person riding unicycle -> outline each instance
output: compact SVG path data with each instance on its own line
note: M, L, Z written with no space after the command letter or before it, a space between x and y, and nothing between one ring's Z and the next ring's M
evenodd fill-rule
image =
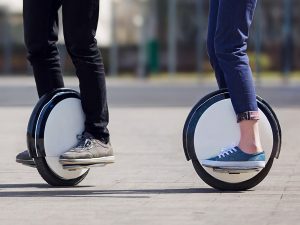
M265 168L265 154L262 148L260 138L258 126L259 114L256 98L256 94L248 57L246 52L250 26L252 22L257 0L210 0L210 6L207 45L211 64L215 72L216 78L220 89L227 88L230 94L233 107L237 116L241 135L238 145L222 149L218 155L201 161L201 165L209 167L230 168L246 169L249 168Z
M83 133L78 135L78 141L76 145L61 155L59 160L61 164L81 164L112 163L114 159L113 151L110 142L110 136L107 127L109 120L106 91L105 74L102 58L95 37L98 22L99 8L99 0L23 0L24 34L25 42L28 52L28 59L32 66L39 97L51 92L56 89L64 87L61 68L59 60L59 53L56 44L58 40L58 10L62 7L62 14L65 43L68 52L76 69L76 74L79 78L82 107L86 117L85 124L85 129ZM34 162L31 158L29 151L25 151L17 155L16 162L34 166Z

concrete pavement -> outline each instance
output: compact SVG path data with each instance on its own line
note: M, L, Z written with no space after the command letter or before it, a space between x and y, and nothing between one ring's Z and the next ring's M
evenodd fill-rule
M15 155L26 146L25 136L27 121L32 109L30 102L26 105L10 105L0 102L0 137L2 161L0 165L0 224L7 225L29 224L38 225L58 224L65 225L100 224L141 225L182 224L187 225L198 224L224 224L228 225L243 224L279 225L299 224L300 218L300 168L299 164L300 154L298 149L299 141L300 108L295 104L290 106L278 105L275 109L281 122L284 137L282 152L279 160L275 160L274 165L269 175L260 185L249 191L243 192L222 192L216 191L202 182L193 169L191 163L186 161L182 150L181 137L182 127L190 108L181 103L182 99L179 96L177 106L163 106L162 101L155 105L153 99L153 105L136 105L129 107L125 105L117 105L118 99L110 99L116 103L111 108L111 119L110 128L112 136L112 142L117 158L117 163L101 168L95 168L91 170L88 176L78 187L70 188L51 188L40 177L35 169L24 167L15 163ZM9 89L25 88L25 84L10 84L2 85ZM115 85L116 90L127 90L129 86ZM31 83L27 89L33 92ZM292 90L289 95L298 96Z

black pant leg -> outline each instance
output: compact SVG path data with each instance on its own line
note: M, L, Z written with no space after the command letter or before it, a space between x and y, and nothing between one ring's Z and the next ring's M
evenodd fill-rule
M59 60L58 50L56 44L58 37L58 14L57 12L61 4L61 0L23 0L24 37L26 46L28 51L28 59L32 65L38 92L40 97L54 89L64 87Z
M98 22L99 8L99 0L63 0L63 20L65 43L76 69L76 73L79 79L83 110L86 116L86 130L99 139L109 140L109 133L107 127L109 119L107 103L104 65L102 59L95 37Z

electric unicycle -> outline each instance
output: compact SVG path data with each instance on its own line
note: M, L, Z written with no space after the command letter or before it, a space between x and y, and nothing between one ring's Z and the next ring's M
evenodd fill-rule
M79 93L70 89L62 88L45 95L39 100L30 117L27 129L27 144L30 155L33 159L39 173L48 184L55 186L73 186L79 183L87 176L89 169L92 165L70 165L64 166L59 163L59 156L74 146L77 142L76 136L84 131L85 116L82 110L81 101Z
M240 137L240 132L239 127L236 121L236 117L228 91L224 89L212 93L201 99L194 107L186 120L183 132L183 146L187 160L191 160L194 167L197 173L204 182L217 189L224 190L244 190L252 188L261 182L268 174L272 166L274 158L278 158L280 153L281 145L281 130L279 122L272 108L262 98L257 96L257 101L260 113L259 128L263 148L266 155L266 165L264 169L254 168L249 168L246 170L231 168L204 167L200 162L205 159L217 155L222 148L229 145L234 146L238 145Z

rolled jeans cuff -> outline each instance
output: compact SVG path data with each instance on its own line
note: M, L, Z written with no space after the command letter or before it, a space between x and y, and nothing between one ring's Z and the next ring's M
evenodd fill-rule
M259 120L259 112L257 111L248 111L241 113L237 114L237 123L238 123L244 120Z

